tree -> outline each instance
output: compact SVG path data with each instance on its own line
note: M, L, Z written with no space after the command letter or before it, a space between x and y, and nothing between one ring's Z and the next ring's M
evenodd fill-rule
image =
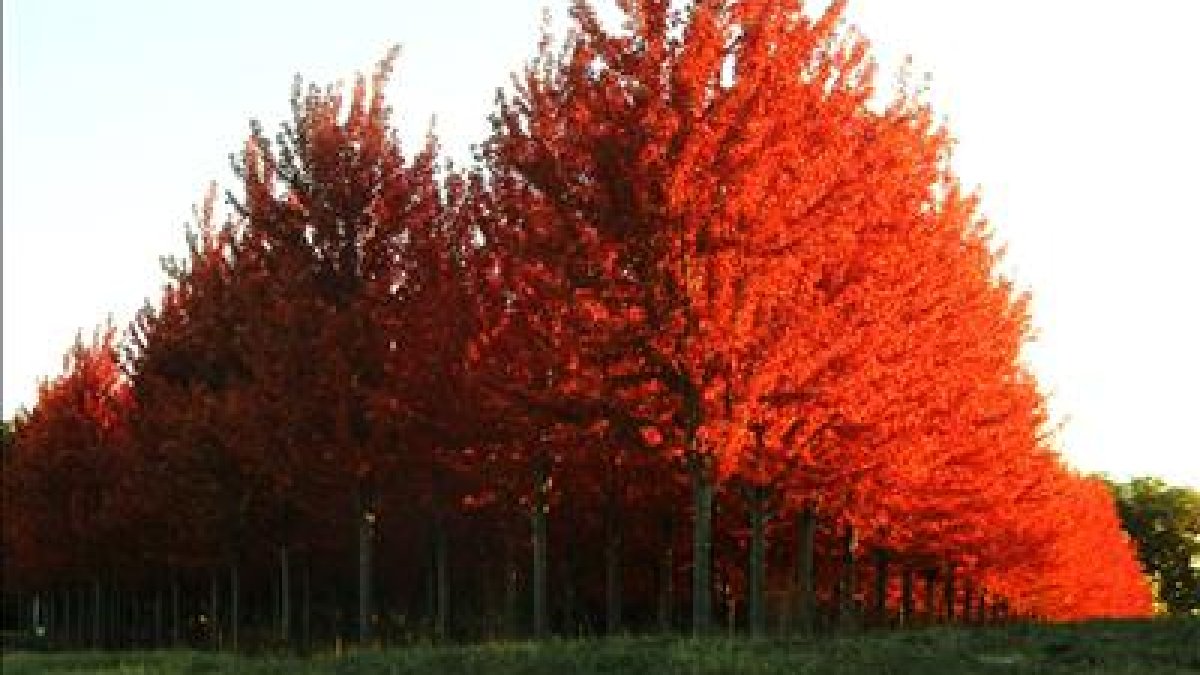
M1149 477L1137 477L1126 483L1109 482L1123 528L1133 540L1145 573L1153 579L1157 598L1167 612L1186 615L1200 610L1200 491L1183 487L1170 486L1160 479Z

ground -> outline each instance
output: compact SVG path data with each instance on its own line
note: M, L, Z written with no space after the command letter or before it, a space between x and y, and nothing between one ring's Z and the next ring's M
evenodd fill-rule
M4 675L88 673L122 674L231 673L270 675L288 673L384 673L536 675L623 673L702 674L733 673L937 674L1046 673L1145 674L1200 673L1200 618L1146 621L1096 622L1045 626L1025 625L985 628L934 628L815 638L705 639L632 637L603 640L552 640L545 642L502 642L462 646L423 646L305 658L278 655L238 656L191 651L34 653L18 652L3 655Z

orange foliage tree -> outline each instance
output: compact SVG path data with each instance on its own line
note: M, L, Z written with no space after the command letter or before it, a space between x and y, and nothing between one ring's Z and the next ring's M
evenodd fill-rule
M280 640L293 642L293 557L300 555L303 633L344 634L345 606L358 605L357 636L515 633L675 626L677 611L689 608L694 633L708 632L721 608L733 622L744 595L746 628L762 633L772 610L806 628L823 616L855 622L870 599L875 620L980 620L1021 613L1051 619L1148 614L1150 594L1102 484L1072 474L1055 454L1043 395L1020 355L1031 336L1028 300L1001 276L990 229L950 169L951 137L909 85L879 93L866 40L843 27L841 1L812 17L797 0L699 0L681 9L666 0L625 0L622 28L605 26L587 1L573 4L574 32L559 49L549 39L499 104L476 170L440 169L433 138L413 156L403 154L382 93L395 55L350 90L295 87L292 118L272 144L256 125L235 167L242 185L231 220L216 226L211 195L201 210L186 261L169 266L169 287L134 321L121 373L113 330L73 350L64 376L43 386L6 452L5 535L20 583L33 590L119 573L157 594L169 582L176 640L182 615L203 606L214 634L236 639L239 624L269 613ZM674 585L689 574L691 599L678 602ZM201 573L209 576L211 597L195 603ZM142 576L127 574L135 557L148 564ZM927 579L924 600L915 599L918 572Z

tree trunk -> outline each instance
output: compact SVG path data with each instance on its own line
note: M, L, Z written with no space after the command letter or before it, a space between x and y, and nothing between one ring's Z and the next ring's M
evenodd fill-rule
M35 636L39 638L44 637L47 629L47 623L45 619L41 593L35 593L32 600L31 615Z
M311 622L311 552L305 552L303 559L302 576L301 580L302 586L302 644L304 651L308 653L312 645Z
M668 543L664 554L661 575L661 591L659 611L659 624L661 632L668 633L672 630L673 622L673 610L675 601L674 594L674 547L669 536Z
M901 623L906 626L911 624L913 620L915 612L914 581L915 571L909 567L905 567L903 572L902 583L902 606Z
M172 569L170 582L171 588L171 643L172 647L178 647L181 639L180 592L178 577L176 572Z
M856 536L852 525L847 524L843 541L843 553L842 578L839 591L839 601L838 605L839 623L844 627L852 626L855 622L855 610L857 586L857 571L855 553Z
M695 513L694 518L692 588L692 621L693 635L699 637L708 634L711 629L712 607L711 561L712 545L712 512L714 487L704 458L694 457L691 472L692 476Z
M607 498L605 524L605 586L606 632L609 636L619 633L622 620L621 537L619 482L615 475L610 482Z
M962 619L964 623L969 624L973 621L973 598L974 592L972 579L968 577L964 581L963 605L962 610Z
M373 561L373 544L376 518L373 501L366 492L365 488L360 487L359 495L358 522L358 638L361 645L367 645L373 637L372 623L373 601L373 591L372 587L373 575L372 565Z
M440 507L435 515L434 528L434 556L436 600L435 633L439 640L445 640L448 635L448 630L450 607L450 600L448 572L448 549L447 534Z
M930 569L925 572L925 589L924 608L926 616L928 622L932 623L936 622L938 615L936 604L936 570Z
M56 592L54 589L47 591L45 603L45 616L46 636L49 641L53 641L57 636L56 631L57 627L56 622L56 615L57 611L55 607L56 601Z
M577 613L577 594L575 584L576 574L575 559L573 553L575 548L569 540L563 550L561 566L562 600L562 607L560 611L561 620L560 629L569 635L579 637L581 628Z
M953 623L955 616L955 607L956 591L953 565L949 564L946 566L945 585L945 597L944 601L945 607L945 618L948 623Z
M547 527L548 495L548 469L544 460L535 462L532 519L532 536L533 552L532 571L533 637L540 638L545 636L548 628L547 595L547 562L548 536Z
M887 621L887 589L889 554L885 549L879 548L875 552L875 588L874 599L875 603L874 614L877 625L885 625Z
M760 486L753 486L750 491L750 521L751 537L749 557L747 609L749 627L752 635L761 636L765 629L765 588L766 542L765 526L767 517L766 510L767 488Z
M815 626L815 598L814 553L816 526L816 514L811 505L807 505L798 513L796 522L797 532L796 566L797 610L798 627L803 632L811 632Z
M290 567L290 551L288 545L282 544L279 549L280 572L279 581L280 602L279 607L279 638L284 645L290 645L291 641L291 590Z
M229 618L230 648L232 652L237 652L239 644L240 612L240 583L239 568L236 558L230 561L229 568L230 600Z
M215 566L211 571L210 576L210 595L208 611L209 616L210 638L215 649L220 650L222 646L222 637L220 617L219 598L219 586L217 570Z
M102 631L102 589L100 579L93 579L92 590L92 635L91 644L94 649L98 649L102 647L104 637Z
M61 634L63 643L69 646L74 642L74 631L76 630L77 616L78 612L74 611L71 595L73 590L69 584L61 589L63 608L63 617Z
M154 591L153 610L153 620L152 638L151 643L154 648L162 647L164 634L163 605L163 597L161 585L156 582Z
M518 600L517 577L518 572L514 567L512 552L506 551L504 570L505 575L504 586L504 633L509 637L515 636L517 629L517 604Z

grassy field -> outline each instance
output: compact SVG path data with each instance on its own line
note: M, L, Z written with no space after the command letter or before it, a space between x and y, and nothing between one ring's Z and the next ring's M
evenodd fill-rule
M468 646L416 647L341 655L320 655L305 659L283 656L235 656L194 651L37 653L22 652L3 655L4 675L90 673L117 675L207 673L282 674L286 673L397 674L419 673L434 675L493 673L500 675L656 673L690 675L725 673L955 674L980 673L1055 673L1140 674L1200 673L1200 619L1136 622L1099 622L1053 626L1014 626L976 629L938 628L832 637L745 639L625 638L605 640L554 640L542 643L504 642Z

